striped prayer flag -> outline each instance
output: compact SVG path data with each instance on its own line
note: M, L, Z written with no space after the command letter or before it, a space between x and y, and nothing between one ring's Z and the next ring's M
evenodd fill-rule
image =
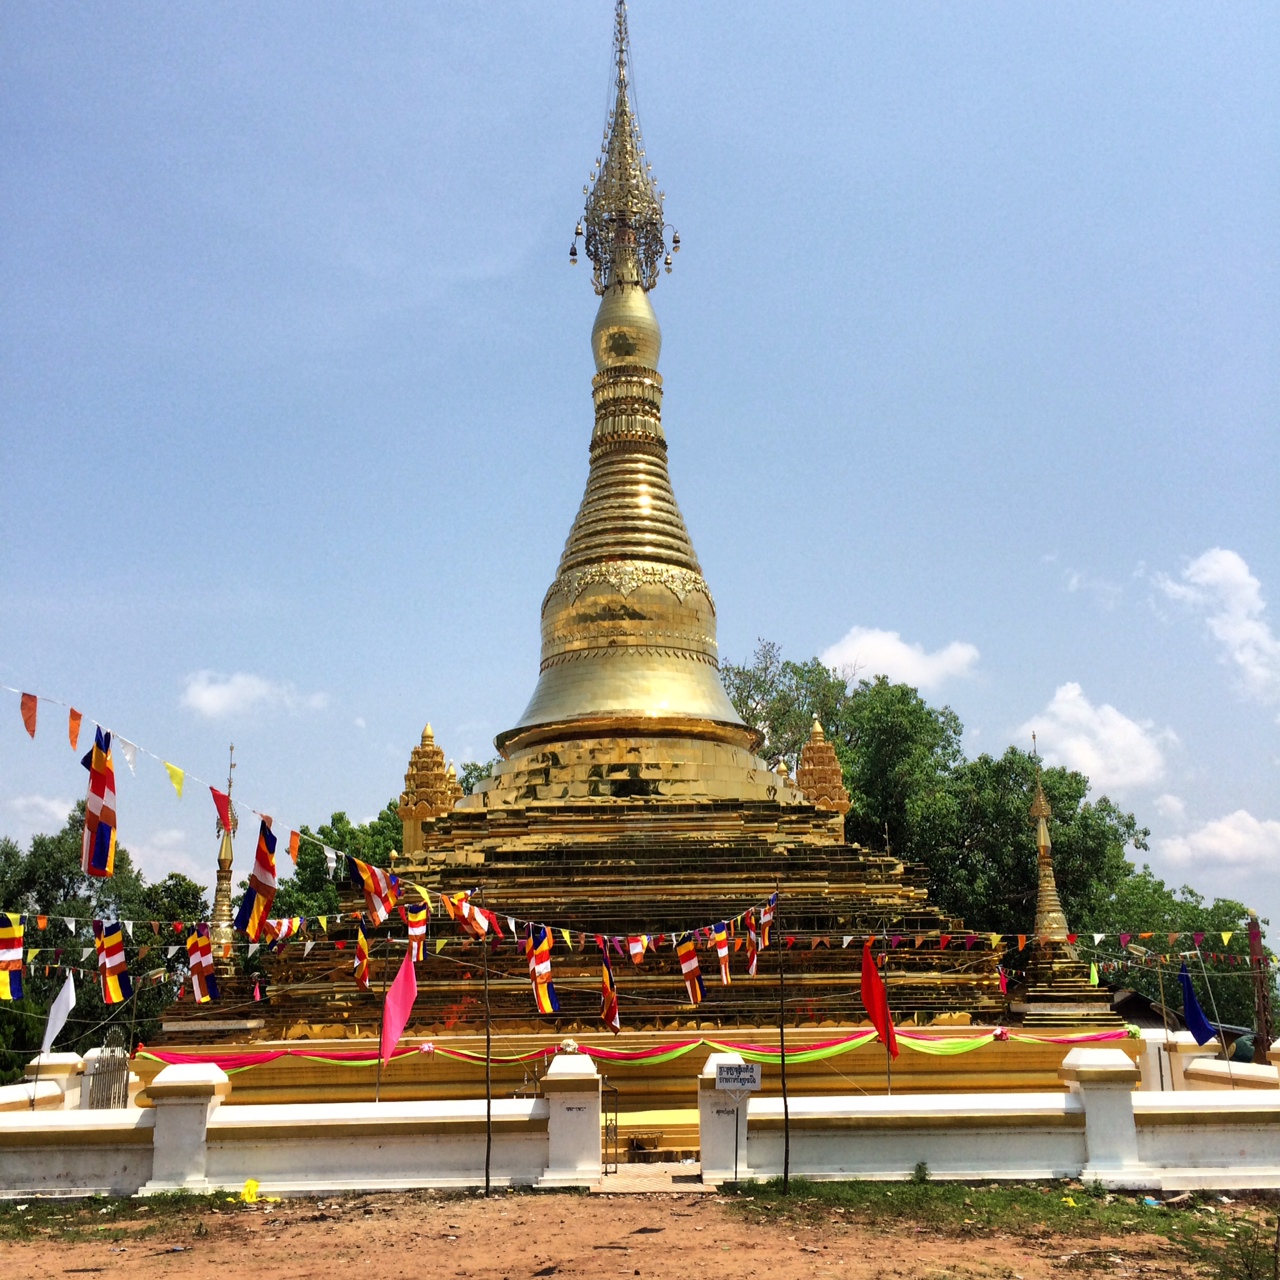
M197 1003L203 1003L220 998L216 980L208 924L200 923L194 926L194 930L187 938L187 948L193 995Z
M713 933L720 969L722 985L730 985L728 927L726 922L719 922L714 926Z
M552 932L546 926L529 924L524 945L529 964L530 976L536 1005L539 1013L544 1015L558 1013L560 1008L552 980L550 956L553 944Z
M760 940L757 928L755 911L753 907L746 912L747 942L747 971L749 976L756 977L758 956L760 948Z
M442 894L441 899L451 920L457 921L464 931L477 938L483 938L491 925L495 920L493 913L482 910L470 902L471 891L465 891L452 895Z
M770 943L771 929L775 918L778 899L778 895L775 891L761 909L760 922L760 943L759 950L764 951Z
M686 985L690 1004L695 1005L700 1004L705 995L705 987L701 976L694 935L690 934L678 935L675 946Z
M406 921L413 962L420 961L423 957L427 925L431 913L428 905L424 903L415 905L407 904L402 908Z
M366 990L370 988L369 944L363 925L363 920L357 920L356 955L354 965L354 974L357 985Z
M633 962L638 965L642 963L649 943L648 935L640 935L628 937L628 947Z
M133 995L132 981L126 970L123 926L119 921L108 924L96 919L92 924L103 1003L110 1005L124 1002Z
M601 947L602 963L602 1002L601 1017L606 1026L616 1035L620 1030L620 1017L617 992L607 948L603 943Z
M400 896L399 878L388 871L374 866L348 855L349 872L352 883L363 892L367 912L375 926L384 923Z
M294 916L285 918L270 918L264 921L261 935L263 943L274 953L281 952L288 941L299 933L303 926L303 917Z
M23 957L25 917L17 913L0 913L0 1000L23 1000Z
M277 840L269 825L269 820L264 817L261 822L253 869L249 877L247 889L234 922L234 927L254 942L260 941L263 926L275 897L277 888L275 853Z
M117 837L117 820L114 769L111 753L111 734L96 726L94 746L82 760L82 764L90 773L82 842L82 870L88 877L107 878L113 876Z

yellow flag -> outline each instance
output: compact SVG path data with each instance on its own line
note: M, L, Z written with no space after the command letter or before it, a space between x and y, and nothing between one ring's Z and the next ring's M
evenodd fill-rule
M573 945L570 933L567 929L562 929L561 933L567 948L572 950Z
M444 949L447 940L443 938L436 939L435 948L436 955L438 954Z
M1228 945L1234 931L1225 931L1220 934L1224 945Z
M318 917L318 919L321 930L327 933L327 921L328 917L323 915Z
M169 776L171 782L177 794L178 798L182 798L185 774L185 770L165 761L164 766Z
M39 948L31 948L27 950L26 963L30 964L39 953Z
M988 935L991 948L996 949L1001 946L1002 939L1002 935L998 933L991 933Z

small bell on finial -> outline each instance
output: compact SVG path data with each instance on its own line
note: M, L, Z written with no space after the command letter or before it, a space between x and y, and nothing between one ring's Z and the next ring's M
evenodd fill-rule
M569 257L571 265L577 265L578 255L576 241L571 246Z
M580 237L585 233L581 221L579 221L576 226L575 231L575 237Z
M669 253L665 256L664 263L665 272L670 274L672 269L672 255Z
M677 232L673 232L672 241L672 252L679 253L681 244L679 233Z

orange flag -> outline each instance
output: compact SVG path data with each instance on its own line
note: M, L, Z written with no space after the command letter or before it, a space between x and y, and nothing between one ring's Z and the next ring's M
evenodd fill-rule
M300 841L300 832L291 830L288 847L288 852L294 866L297 867Z
M25 728L33 740L36 734L38 700L36 695L22 692L20 701L22 718Z
M77 749L82 717L80 712L72 708L69 712L68 728L69 740L73 751Z

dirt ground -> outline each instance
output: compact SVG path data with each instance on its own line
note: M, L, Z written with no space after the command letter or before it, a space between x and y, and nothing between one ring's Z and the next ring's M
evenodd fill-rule
M46 1280L50 1277L93 1275L143 1280L161 1277L269 1277L273 1280L377 1275L523 1280L529 1277L653 1277L668 1280L750 1277L859 1280L934 1280L981 1277L1030 1280L1086 1275L1186 1277L1201 1275L1163 1237L1141 1233L1080 1238L1054 1233L1018 1236L997 1232L975 1236L900 1223L885 1228L845 1222L837 1210L825 1210L807 1225L790 1218L753 1223L733 1201L706 1194L607 1195L498 1193L494 1199L447 1198L420 1193L244 1205L228 1203L221 1209L132 1218L128 1228L100 1226L98 1239L64 1240L57 1226L42 1227L35 1238L0 1242L4 1280Z

